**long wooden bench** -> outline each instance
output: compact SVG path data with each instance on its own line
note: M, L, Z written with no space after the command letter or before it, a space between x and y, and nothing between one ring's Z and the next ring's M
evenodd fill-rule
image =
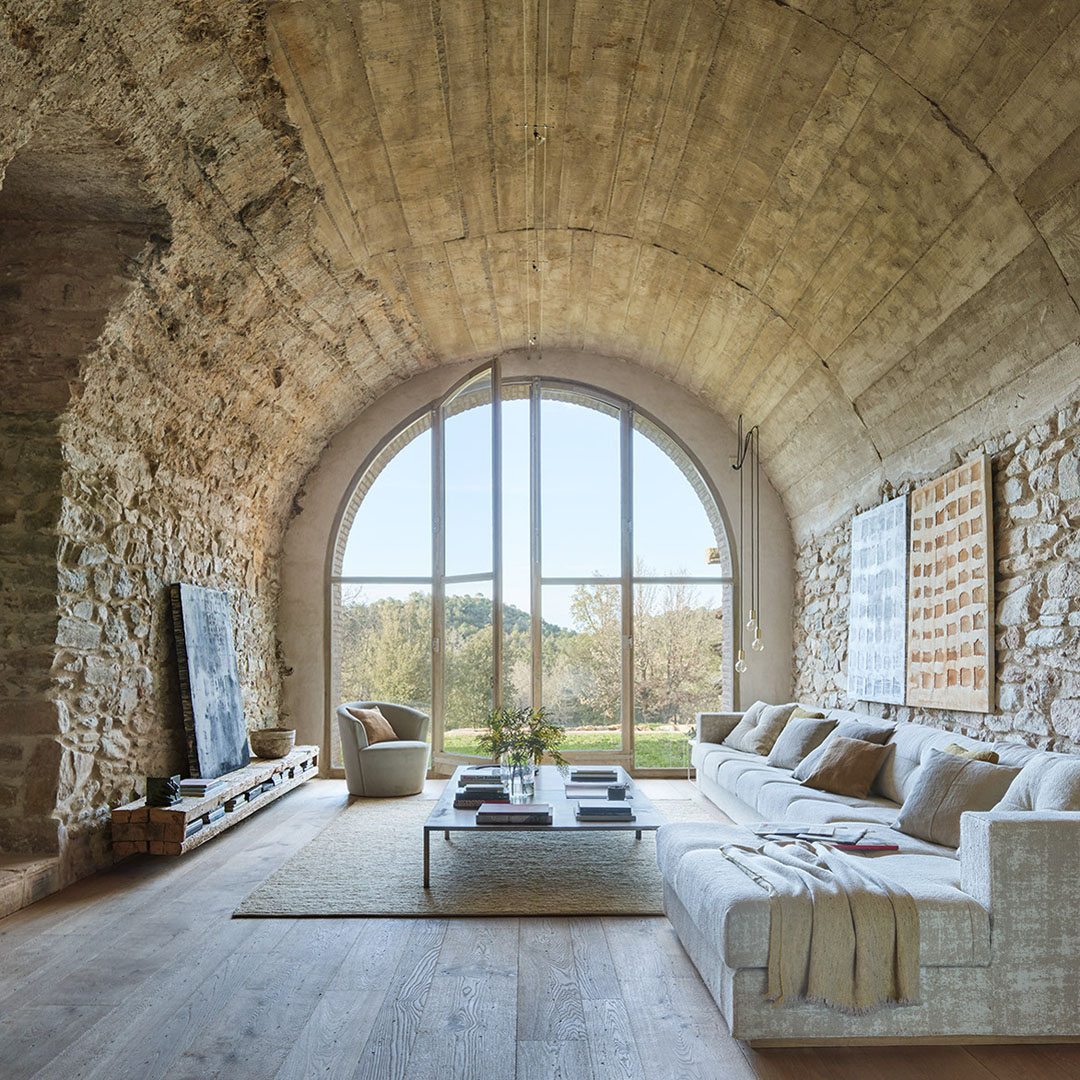
M222 787L201 798L184 798L170 807L148 807L144 798L111 810L113 851L119 858L142 852L165 855L181 855L200 845L251 815L318 773L318 748L314 746L297 746L286 757L275 759L253 759L249 765L221 776Z

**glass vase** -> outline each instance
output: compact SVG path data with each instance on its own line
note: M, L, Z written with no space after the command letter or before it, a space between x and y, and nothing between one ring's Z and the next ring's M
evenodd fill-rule
M515 803L526 803L532 801L535 791L535 768L531 763L521 762L512 762L509 767L509 784L510 802Z

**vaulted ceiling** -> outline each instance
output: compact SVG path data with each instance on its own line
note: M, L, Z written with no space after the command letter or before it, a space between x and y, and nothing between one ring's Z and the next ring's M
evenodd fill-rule
M761 424L763 462L799 530L815 528L893 483L942 468L953 452L1040 417L1080 387L1080 0L301 0L264 6L244 0L98 0L57 6L50 0L10 0L6 39L0 40L0 166L31 141L48 117L74 109L145 161L145 187L172 220L171 248L147 270L91 369L80 409L88 416L151 396L155 408L131 414L129 429L183 445L189 460L286 515L303 473L332 434L395 383L436 364L482 359L508 350L570 348L624 358L689 388L732 424L740 413Z
M322 192L317 227L330 259L371 277L438 362L452 362L524 347L582 349L624 357L689 387L732 422L740 412L762 425L763 459L793 516L804 515L883 477L883 462L971 440L984 426L979 404L1023 394L1035 368L1076 376L1080 269L1080 4L998 0L905 0L869 5L849 0L660 0L629 4L587 0L467 3L305 1L271 8L268 39L271 57Z

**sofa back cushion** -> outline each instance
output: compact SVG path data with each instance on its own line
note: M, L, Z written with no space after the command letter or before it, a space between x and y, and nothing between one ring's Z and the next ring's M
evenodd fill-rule
M965 811L987 811L998 805L1019 773L1019 769L973 760L931 748L925 761L920 767L893 827L909 835L955 848L960 844L960 816Z
M724 744L747 752L766 755L770 752L777 738L787 722L797 703L790 703L774 706L758 701L748 709L739 723L725 739Z
M1080 759L1058 754L1042 753L1027 761L996 808L1002 810L1051 810L1080 811Z
M819 747L804 758L795 769L792 777L799 781L806 780L815 770L830 741L838 737L861 740L878 744L884 744L895 729L895 726L872 718L861 716L857 719L843 719ZM839 710L831 710L827 718L832 719L836 713L844 714ZM852 717L856 714L846 714Z
M823 717L799 716L797 708L777 739L766 761L771 766L790 769L796 768L805 757L819 746L836 726L836 722Z
M993 750L991 744L979 742L943 729L925 725L903 723L897 726L891 740L896 746L895 752L882 769L874 785L874 792L897 803L903 803L912 790L917 772L926 759L931 749L943 749L950 744L955 744L966 750Z

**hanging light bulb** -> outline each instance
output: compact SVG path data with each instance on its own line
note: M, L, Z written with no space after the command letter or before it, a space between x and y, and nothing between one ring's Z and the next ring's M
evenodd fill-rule
M746 672L747 667L744 650L740 649L738 653L738 658L735 665L735 671L741 674Z
M760 635L760 628L755 633L755 634L751 647L752 650L759 653L763 651L765 647L762 639Z
M746 630L751 633L754 633L757 629L756 609L750 608L750 616L745 626Z

